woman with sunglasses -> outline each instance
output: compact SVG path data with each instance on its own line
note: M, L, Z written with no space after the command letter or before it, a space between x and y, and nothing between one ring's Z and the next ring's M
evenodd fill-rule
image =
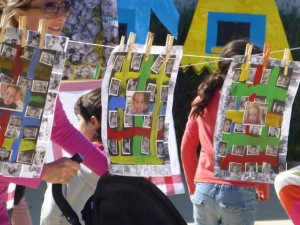
M70 7L70 1L59 1L55 0L51 1L43 0L6 0L7 4L4 8L3 12L9 16L9 26L18 27L18 22L19 16L26 16L27 20L27 29L37 31L38 29L38 24L40 19L46 19L45 24L45 32L51 34L57 35L61 34L61 30L66 19L66 17ZM57 100L53 125L51 139L72 155L79 152L83 157L84 161L83 162L87 167L99 175L103 175L107 170L107 160L105 156L76 129L70 124L62 107L62 104L58 98ZM51 163L45 164L41 178L36 179L14 178L0 176L0 225L9 224L9 219L6 208L6 193L9 182L20 184L26 186L37 187L41 179L51 183L68 183L70 180L76 173L80 166L76 162L63 158Z

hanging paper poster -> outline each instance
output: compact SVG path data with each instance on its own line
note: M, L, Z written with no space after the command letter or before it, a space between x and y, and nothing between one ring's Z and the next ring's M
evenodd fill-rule
M285 61L276 59L269 59L267 66L263 69L264 59L262 56L252 56L248 69L244 56L239 56L234 58L224 83L220 100L214 138L215 160L215 176L219 177L223 179L273 183L276 176L279 172L286 170L286 161L289 127L293 101L298 88L300 76L300 62L290 62L286 67L286 74L284 69Z
M180 173L172 114L173 95L178 69L182 54L182 46L173 46L168 62L166 62L166 47L156 46L152 46L148 61L145 60L145 45L134 44L132 54L128 53L128 45L122 45L115 48L108 62L108 67L102 85L103 120L102 127L102 138L104 146L109 156L110 166L110 172L113 174L135 176L167 176Z
M2 42L0 50L0 132L0 171L1 175L5 176L26 177L30 178L35 177L39 177L43 163L46 150L45 145L50 139L53 117L54 108L63 69L58 67L55 73L53 69L56 51L48 49L41 49L34 47L33 39L37 37L37 32L27 31L27 44L24 48L15 43L20 43L20 30L16 28L6 28L10 31L5 34L4 40L16 40L10 43ZM63 45L67 44L67 37L59 37L59 42ZM49 38L55 42L58 36Z
M113 48L108 46L115 46L119 39L118 34L117 7L117 0L108 0L102 1L98 0L90 1L74 0L71 4L71 8L63 29L63 35L69 37L71 41L70 41L67 49L66 62L63 80L74 81L80 81L100 79L101 73L105 73L106 63ZM104 48L103 45L109 45Z

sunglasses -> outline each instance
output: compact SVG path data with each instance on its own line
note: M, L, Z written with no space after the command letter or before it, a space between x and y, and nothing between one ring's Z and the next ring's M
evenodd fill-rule
M58 1L60 2L53 1L49 1L45 2L41 8L44 13L47 14L58 14L58 13L60 9L63 13L67 13L70 10L71 2L70 0L65 0L63 1Z
M44 1L44 3L40 6L36 6L29 4L24 5L20 8L27 9L41 9L41 10L44 14L48 14L48 15L52 14L57 14L61 11L62 13L66 13L70 10L71 4L71 0L65 0L61 1Z

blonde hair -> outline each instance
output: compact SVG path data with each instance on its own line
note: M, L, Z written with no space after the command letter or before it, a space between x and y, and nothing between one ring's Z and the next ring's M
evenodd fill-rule
M3 10L3 14L7 14L9 18L9 25L14 27L18 27L18 23L13 16L15 13L15 9L17 8L21 8L31 2L33 0L6 0L6 4L4 4Z

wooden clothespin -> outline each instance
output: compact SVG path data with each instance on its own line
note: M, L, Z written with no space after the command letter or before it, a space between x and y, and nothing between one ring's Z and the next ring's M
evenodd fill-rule
M248 43L247 43L245 51L246 60L245 63L245 68L248 70L250 66L250 60L252 52L253 46L252 44Z
M264 60L263 63L262 72L264 72L267 67L270 55L271 49L271 44L267 43L264 44L263 55Z
M154 34L150 32L148 32L146 40L146 52L144 58L145 61L148 61L152 46L154 38Z
M132 59L131 58L131 56L134 45L136 37L136 36L137 35L132 32L130 32L129 38L127 44L128 46L127 59L128 60Z
M0 37L0 41L2 44L4 37L5 33L8 22L8 16L5 14L3 14L1 18L1 28Z
M21 46L24 47L25 47L26 43L26 17L24 16L20 16L19 19L19 28L21 31Z
M125 36L121 36L120 43L120 45L124 45L125 41Z
M38 31L40 36L39 43L39 47L41 50L44 46L42 45L44 45L45 33L45 19L41 19L39 20L39 24Z
M289 59L289 55L290 53L288 48L285 48L284 51L283 59L284 63L283 75L287 75L288 73Z
M167 35L166 44L166 51L165 62L167 63L169 59L173 44L174 40L174 36L172 36L169 34Z

